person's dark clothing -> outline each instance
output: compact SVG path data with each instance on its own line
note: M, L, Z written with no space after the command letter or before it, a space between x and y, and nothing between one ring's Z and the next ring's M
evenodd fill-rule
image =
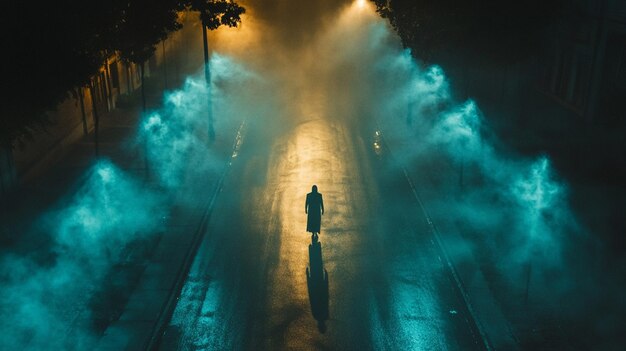
M314 233L319 233L321 225L321 215L324 211L324 207L323 203L322 194L315 192L307 193L305 207L305 211L308 215L307 220L307 231Z

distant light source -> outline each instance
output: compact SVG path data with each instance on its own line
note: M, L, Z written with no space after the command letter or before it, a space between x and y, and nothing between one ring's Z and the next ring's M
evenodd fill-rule
M368 0L356 0L356 3L357 7L362 8L364 8L366 5L366 1Z

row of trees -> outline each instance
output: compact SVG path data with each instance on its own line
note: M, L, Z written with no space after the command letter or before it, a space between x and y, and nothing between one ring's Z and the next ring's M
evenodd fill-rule
M205 55L206 77L210 82L210 73L208 69L208 46L206 42L206 29L215 29L222 25L237 26L244 9L232 0L98 0L88 1L76 0L39 2L14 0L8 2L5 14L11 15L3 31L7 37L8 50L4 51L4 81L6 98L0 108L0 146L10 149L32 138L35 132L46 128L50 123L45 114L67 97L76 87L89 87L93 91L95 84L93 80L111 55L117 53L124 62L137 64L140 68L143 88L144 64L154 53L158 44L183 26L178 20L180 11L187 10L198 11L202 22L205 42ZM94 120L97 135L98 121L98 111L94 109ZM143 103L145 109L145 97Z
M429 61L438 61L448 56L469 56L497 64L504 64L523 59L536 52L544 41L547 28L554 23L562 0L533 0L516 2L496 0L371 0L376 4L377 10L382 17L387 18L402 40L404 45L417 51L422 59Z

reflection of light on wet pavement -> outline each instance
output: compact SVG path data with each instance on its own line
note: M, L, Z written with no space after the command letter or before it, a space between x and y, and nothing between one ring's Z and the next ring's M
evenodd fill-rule
M348 228L341 228L341 238L336 238L333 229L351 222L352 212L350 201L346 196L346 180L351 178L346 165L346 141L341 134L341 126L322 119L313 119L297 125L283 138L274 145L273 159L269 163L268 185L264 197L272 199L272 216L278 219L268 229L268 236L275 232L280 242L277 266L268 283L270 290L268 305L270 312L269 328L286 324L284 347L299 348L319 342L320 336L316 329L316 322L311 314L305 273L308 262L308 246L311 241L310 234L306 232L306 215L304 211L305 196L315 183L324 197L326 211L322 218L322 226L320 236L325 264L331 274L330 287L332 292L334 283L332 279L333 270L331 261L335 250L341 250L345 254L349 253L352 240L356 240L356 235L347 235ZM299 311L294 316L286 311ZM330 305L335 297L331 292Z
M238 156L242 143L243 143L244 135L245 122L243 122L238 129L234 144L233 151L231 157L231 158L235 158Z
M417 235L423 239L416 242L417 224L423 220L406 196L408 189L402 176L387 169L381 131L368 131L360 115L356 96L337 94L335 85L340 78L334 74L328 76L325 68L333 63L319 58L320 51L314 50L315 55L291 57L293 64L279 67L269 66L282 73L277 77L280 108L271 110L271 120L249 115L249 125L242 148L243 134L238 134L232 156L233 170L225 184L224 192L209 225L211 241L199 249L204 271L192 269L191 280L199 285L182 295L187 299L194 299L193 309L181 310L174 320L181 320L180 329L191 329L193 348L236 349L239 345L260 349L468 349L449 347L446 338L460 330L454 321L465 318L463 310L457 315L448 311L458 309L440 261L422 232ZM305 196L315 183L323 195L326 211L322 218L320 238L323 261L329 277L329 318L326 332L321 335L311 310L306 274L311 236L306 231ZM371 19L377 17L368 1L355 1L338 17L338 33L331 33L333 38L355 23L361 23L371 30ZM219 37L216 47L235 45L237 57L246 60L249 54L241 54L247 47ZM384 34L387 26L371 33ZM314 61L323 62L324 69L319 69ZM373 42L363 34L363 43Z
M452 312L446 302L441 301L436 281L443 274L440 262L420 259L420 256L432 257L430 253L426 254L424 249L412 244L406 248L405 256L389 262L385 268L390 274L389 297L386 308L387 314L387 325L382 325L385 321L380 319L380 315L374 314L372 318L372 324L385 333L372 333L372 340L376 349L387 349L391 344L396 348L406 350L438 350L453 349L452 344L446 338L446 330L449 326L449 316L457 314ZM420 270L416 270L412 267L407 267L406 260L411 257L416 261L420 261ZM390 343L389 337L394 337L393 342Z
M262 341L265 349L306 349L313 345L338 346L331 341L341 339L341 333L351 331L348 325L338 328L333 321L333 316L353 317L339 310L349 303L351 289L345 285L353 283L362 267L346 258L351 256L363 245L362 234L363 218L367 218L365 208L363 174L356 157L350 129L340 120L335 119L331 113L332 101L324 91L318 92L314 86L300 89L297 95L286 108L289 115L268 146L269 156L266 168L256 170L262 172L266 182L254 192L250 202L263 209L254 211L249 219L254 226L253 232L267 236L267 242L262 250L268 250L270 268L266 277L266 300L258 302L263 306L265 320L261 327L265 336ZM317 185L323 195L326 211L322 217L320 239L324 266L329 271L329 298L330 321L326 322L328 328L326 334L319 334L317 322L312 314L307 286L306 269L309 263L309 246L312 237L306 230L305 197L311 190L312 185ZM249 134L245 146L253 136Z
M378 129L377 131L375 131L373 146L374 147L374 151L378 156L382 155L382 142L381 133Z

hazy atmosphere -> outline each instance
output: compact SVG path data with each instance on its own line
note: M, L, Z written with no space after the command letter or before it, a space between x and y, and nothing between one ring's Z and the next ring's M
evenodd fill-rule
M68 106L82 106L84 135L62 151L4 196L0 277L1 349L50 350L174 350L273 349L521 350L542 349L619 350L626 342L623 334L626 279L620 201L623 183L607 183L596 173L588 178L574 166L591 162L568 160L578 147L533 145L518 129L520 106L506 103L517 90L493 87L498 104L481 95L491 84L459 75L466 63L462 51L441 63L406 39L391 8L377 8L378 1L241 1L236 2L246 9L237 26L208 31L208 71L203 64L203 27L195 11L178 16L184 27L156 46L155 58L136 90L114 100L112 92L137 83L119 83L100 103L101 120L88 127L82 97L72 99ZM304 199L315 184L324 198L320 230L308 230L311 211ZM92 115L98 113L96 90L85 88L85 104ZM523 76L514 85L522 87L525 60L506 66ZM27 150L14 152L15 163L29 155Z

